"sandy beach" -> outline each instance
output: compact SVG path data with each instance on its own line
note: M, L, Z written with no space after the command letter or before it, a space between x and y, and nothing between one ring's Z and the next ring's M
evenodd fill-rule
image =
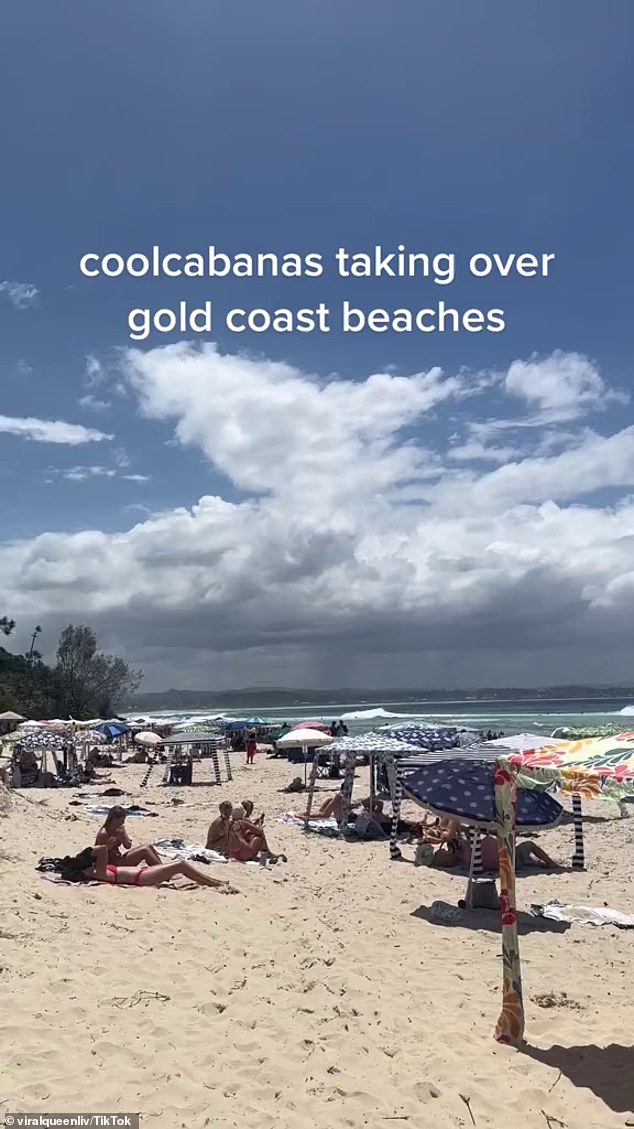
M161 1129L236 1126L242 1129L402 1126L408 1128L608 1129L626 1124L634 1108L631 982L634 934L614 928L575 925L563 932L526 918L521 927L528 1046L521 1052L500 1046L492 1038L501 992L499 915L480 911L459 927L438 926L426 920L426 909L436 898L455 903L464 893L465 877L390 861L386 843L346 844L275 823L285 810L302 807L302 798L280 792L294 774L292 765L260 756L249 770L235 755L233 784L175 789L160 787L160 769L141 791L142 766L112 770L113 779L128 793L121 802L148 804L158 817L127 820L134 842L177 836L200 843L221 799L253 799L266 814L270 841L288 855L288 863L269 868L231 863L208 871L239 886L240 896L227 897L206 889L79 887L52 884L34 871L40 856L74 853L94 840L100 821L70 803L75 790L13 792L0 821L2 848L2 1111L140 1111L143 1124ZM532 874L518 878L518 908L554 899L634 912L631 872L634 820L619 820L616 806L598 801L586 804L587 873ZM573 827L565 825L538 838L551 854L569 865ZM323 781L320 798L339 785Z

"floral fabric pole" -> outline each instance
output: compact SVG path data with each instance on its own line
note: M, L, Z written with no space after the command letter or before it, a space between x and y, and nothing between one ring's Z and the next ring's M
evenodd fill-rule
M523 1040L524 1019L515 891L515 827L516 773L507 760L496 761L494 778L496 816L499 858L501 915L502 923L503 993L502 1011L498 1019L495 1034L496 1041L518 1046Z

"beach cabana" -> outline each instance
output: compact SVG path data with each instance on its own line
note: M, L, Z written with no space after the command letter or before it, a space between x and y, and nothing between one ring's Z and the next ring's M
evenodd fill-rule
M511 759L520 769L531 768L529 786L547 787L551 791L559 791L572 797L575 838L575 850L572 863L574 869L585 869L585 851L583 833L582 798L602 798L611 800L621 807L623 800L634 796L634 733L630 732L602 738L589 738L578 741L551 742L536 748L517 751Z
M494 1034L499 1041L517 1045L522 1043L525 1023L515 897L514 857L515 817L518 779L529 788L531 779L537 785L550 784L565 793L618 800L634 795L634 733L626 733L605 739L590 739L576 743L576 748L561 750L544 748L534 753L516 754L509 758L501 758L496 764L494 780L497 830L499 847L500 865L503 966L503 1006Z
M210 782L220 785L222 781L220 761L220 752L222 752L227 782L233 780L229 751L222 739L207 731L193 731L174 734L151 747L167 750L171 755L165 771L165 783L175 783L175 777L182 774L173 772L175 768L183 764L187 770L182 783L192 783L194 757L210 757L215 778ZM141 785L146 786L153 766L151 764Z

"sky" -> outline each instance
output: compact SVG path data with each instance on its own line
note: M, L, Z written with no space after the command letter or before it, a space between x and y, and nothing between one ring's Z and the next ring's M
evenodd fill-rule
M16 620L15 646L25 648L36 623L46 658L67 622L93 624L101 645L145 671L143 690L256 686L418 688L631 683L630 625L634 604L634 452L631 183L633 178L631 45L634 22L632 0L613 0L608 11L590 0L461 3L412 0L276 0L237 4L232 0L153 0L151 7L120 0L15 0L2 10L3 165L0 252L0 612ZM85 276L80 265L85 254L148 255L156 245L162 254L225 254L322 255L320 277ZM504 310L504 331L343 332L342 303L365 311L407 309ZM452 285L427 277L338 277L335 251L392 253L400 244L413 253L456 256ZM224 320L229 309L313 309L325 303L330 332L231 332ZM151 332L142 341L130 338L129 311L200 307L210 300L214 314L211 332ZM513 267L520 254L552 255L547 276L522 277ZM512 272L474 278L468 262L477 253L496 255Z

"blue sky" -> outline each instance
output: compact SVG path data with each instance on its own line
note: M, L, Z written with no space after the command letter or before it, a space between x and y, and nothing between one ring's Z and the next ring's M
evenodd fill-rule
M545 457L535 437L558 426L577 449L585 430L606 438L631 423L631 290L632 76L628 66L633 20L630 0L613 0L608 12L585 0L549 4L377 2L236 4L225 0L154 0L152 7L104 0L26 0L5 13L4 103L12 105L3 130L4 167L0 280L33 285L39 294L21 310L0 290L1 416L78 424L114 437L93 444L48 443L13 434L0 434L0 483L5 529L27 545L48 531L63 536L86 530L123 534L135 523L215 495L238 507L260 494L199 435L195 441L178 435L185 407L150 404L148 391L119 373L129 308L214 299L219 307L338 305L344 297L367 308L432 305L441 298L458 307L503 307L508 321L504 334L231 335L220 327L212 336L221 355L246 350L262 360L285 362L303 375L363 382L375 372L506 373L514 361L559 353L591 358L599 381L581 410L553 421L553 389L537 400L490 380L478 393L404 420L397 438L443 457L451 443L465 444L471 425L533 408L552 414L521 430L536 442L503 461ZM83 279L77 266L83 252L143 252L156 243L167 250L314 251L392 249L401 241L411 250L454 251L462 264L478 250L554 252L551 278L474 282L464 269L450 289L420 280L225 280ZM291 641L247 634L239 657L225 658L232 678L289 677ZM140 656L163 685L190 645L171 636ZM592 505L603 511L627 495L627 474L613 472L591 484ZM302 641L304 677L324 682L322 640L309 632ZM85 610L115 608L104 594L104 580L68 580L92 593ZM475 480L503 462L462 456L460 471ZM43 616L48 608L16 582L15 606ZM385 662L368 671L352 661L339 676L386 678ZM179 341L160 334L138 348L140 354ZM428 677L447 675L453 663L430 658ZM111 641L138 654L121 628ZM279 439L294 420L279 408ZM410 681L426 669L402 659ZM346 608L344 619L358 628L358 609ZM568 659L563 656L551 673L565 675ZM77 554L76 542L66 541L61 556ZM359 614L378 611L369 596ZM158 586L149 605L162 603ZM549 379L563 379L556 363ZM77 467L102 468L82 476Z

